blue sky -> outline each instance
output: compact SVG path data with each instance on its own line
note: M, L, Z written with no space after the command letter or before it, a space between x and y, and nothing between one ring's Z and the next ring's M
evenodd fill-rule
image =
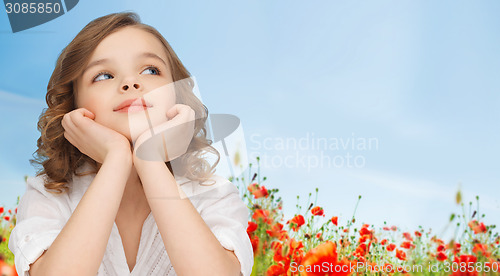
M28 160L35 149L37 136L36 123L44 103L46 86L58 54L83 26L96 17L117 11L132 10L138 12L144 22L159 29L197 80L203 100L211 112L234 114L241 119L249 156L261 155L274 162L299 158L340 160L349 154L365 161L360 168L307 166L298 164L276 166L271 163L261 168L262 174L268 177L267 186L279 189L285 203L284 209L289 218L295 212L296 196L300 195L304 206L308 193L320 188L318 204L324 207L328 216L340 215L342 224L351 215L358 195L363 196L357 212L357 220L380 225L385 222L413 230L419 225L439 231L444 226L451 212L459 212L453 198L460 182L466 202L479 195L487 224L500 224L499 111L500 99L498 78L500 71L500 3L495 1L317 1L313 3L301 1L253 1L246 3L230 1L191 2L151 1L82 1L66 15L27 31L11 34L5 10L0 10L0 98L0 126L2 130L0 153L1 192L0 204L13 205L16 197L24 192L23 175L35 173ZM280 140L299 141L308 137L333 141L376 138L378 147L364 150L352 149L329 150L280 148Z

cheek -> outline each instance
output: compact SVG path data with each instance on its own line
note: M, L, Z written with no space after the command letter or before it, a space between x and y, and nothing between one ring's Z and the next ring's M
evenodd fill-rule
M103 102L99 99L93 99L86 101L82 101L80 106L79 107L87 109L95 115L95 121L98 122L102 120L102 119L106 117L106 107L101 103Z
M111 107L112 100L102 96L106 94L87 91L83 91L87 93L81 93L77 96L76 105L77 108L84 108L92 112L96 117L96 122L100 116L105 116L108 111L113 109L112 105Z
M166 109L167 111L173 107L176 103L176 97L175 93L172 93L170 96L165 99L165 103Z
M145 94L144 93L144 98L147 102L152 103L154 107L155 113L162 113L165 117L167 111L176 104L176 98L174 86L172 83L160 87L153 90Z

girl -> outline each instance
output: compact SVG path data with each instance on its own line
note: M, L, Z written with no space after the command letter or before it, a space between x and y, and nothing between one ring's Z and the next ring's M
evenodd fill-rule
M18 222L11 234L9 248L14 253L17 272L23 275L250 275L253 264L252 246L246 232L248 209L239 197L238 189L226 179L214 174L214 166L205 160L205 153L218 154L206 137L205 121L208 111L193 93L194 81L168 43L157 30L140 22L135 13L117 13L98 18L87 25L60 54L48 85L46 99L48 107L41 116L37 126L41 132L34 162L43 166L37 176L27 180L27 189L18 206Z

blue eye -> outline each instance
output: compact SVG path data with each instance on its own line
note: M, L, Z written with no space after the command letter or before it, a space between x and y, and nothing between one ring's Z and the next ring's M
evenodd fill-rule
M146 68L145 70L140 73L142 74L158 75L160 74L160 70L157 68L153 66Z
M93 82L101 81L104 80L108 79L112 79L114 77L111 74L103 72L100 73L94 77Z

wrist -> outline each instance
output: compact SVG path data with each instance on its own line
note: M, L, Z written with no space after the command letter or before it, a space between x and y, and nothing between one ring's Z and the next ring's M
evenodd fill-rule
M158 161L145 160L141 158L134 154L132 157L133 162L133 166L137 169L138 174L150 173L160 168L163 169L163 167L167 167L166 166L165 162L161 161L162 160Z
M121 148L115 148L117 149L110 150L106 156L105 155L104 162L112 161L111 162L121 163L119 164L126 167L132 167L133 162L132 157L132 153L128 150Z

